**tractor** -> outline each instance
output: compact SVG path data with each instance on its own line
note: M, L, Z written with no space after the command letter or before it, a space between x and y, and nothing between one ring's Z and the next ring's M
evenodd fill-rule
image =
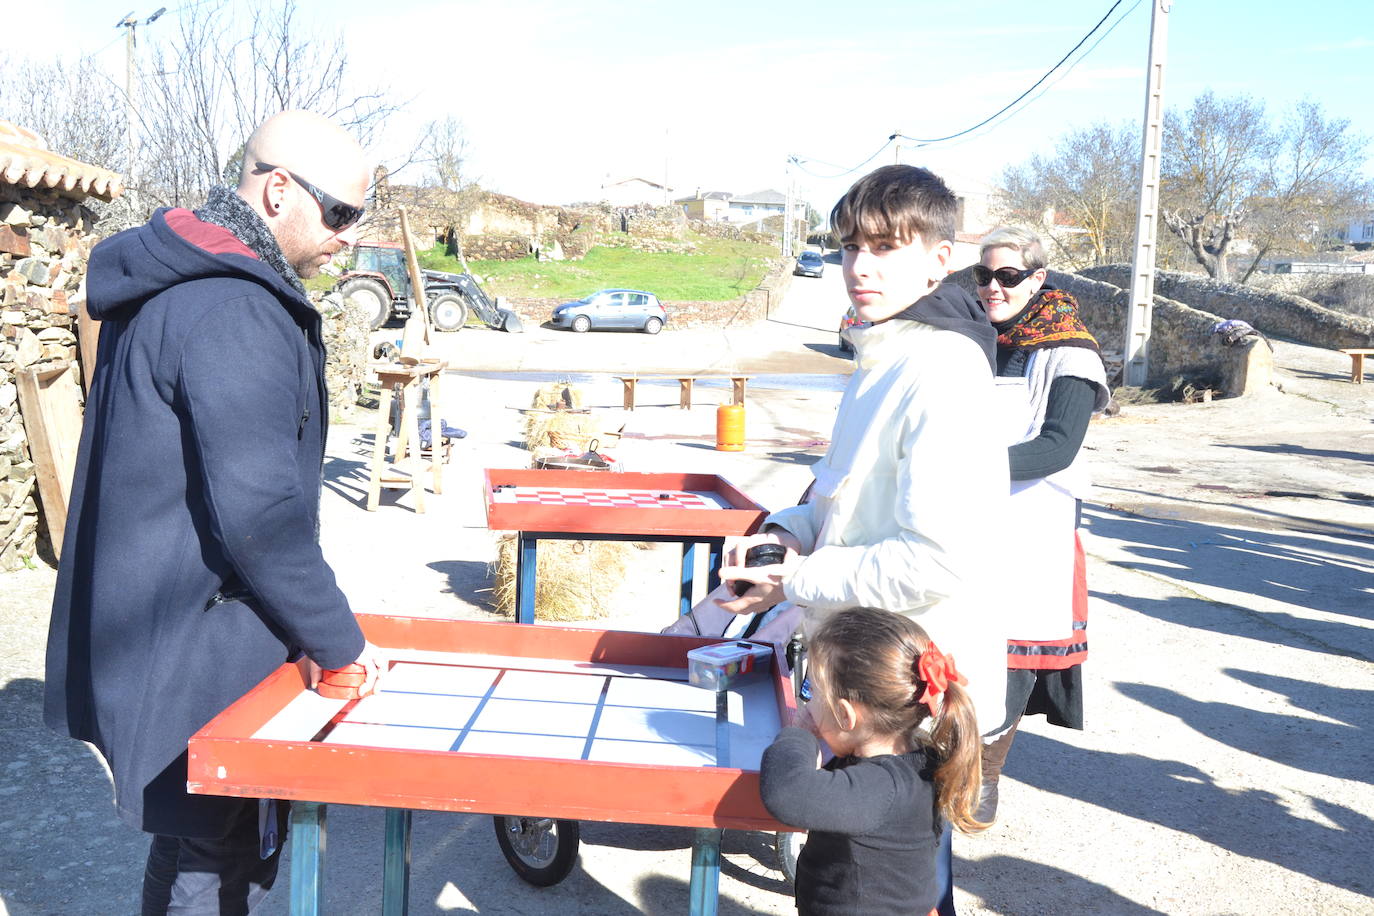
M414 303L404 250L399 244L368 243L355 246L353 267L342 274L336 289L345 299L361 306L366 311L371 329L379 328L392 318L409 318ZM440 331L459 331L466 324L469 313L475 314L489 328L513 332L524 331L519 318L512 310L497 306L470 274L423 270L425 297L434 328Z

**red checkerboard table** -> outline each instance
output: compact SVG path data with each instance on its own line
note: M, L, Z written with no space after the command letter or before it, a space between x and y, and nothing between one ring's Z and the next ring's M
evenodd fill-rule
M544 505L637 508L730 509L731 505L710 492L690 491L661 491L618 489L546 488L521 488L512 486L508 489L498 489L493 495L493 502Z
M707 591L716 586L725 537L752 534L761 524L767 511L722 477L708 474L666 473L621 473L597 471L487 469L485 474L486 508L489 529L518 532L516 604L519 621L534 622L534 577L539 539L593 539L678 542L684 545L679 613L686 613L694 603L695 544L709 545Z

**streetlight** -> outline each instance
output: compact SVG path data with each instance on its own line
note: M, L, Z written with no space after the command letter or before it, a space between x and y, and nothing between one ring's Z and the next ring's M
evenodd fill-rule
M128 127L129 161L128 169L130 182L132 185L137 154L137 117L134 78L135 67L136 33L137 26L151 24L167 12L167 7L161 7L139 23L132 11L124 15L116 24L115 28L126 28L126 92Z

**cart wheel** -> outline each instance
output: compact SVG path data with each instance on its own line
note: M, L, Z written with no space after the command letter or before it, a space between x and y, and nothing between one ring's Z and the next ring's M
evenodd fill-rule
M509 864L520 878L532 885L545 887L557 884L569 874L577 858L579 846L580 827L577 821L530 817L494 816L493 821L500 847Z
M806 841L806 834L799 832L778 832L775 838L775 845L780 869L789 882L795 884L796 876L797 860Z

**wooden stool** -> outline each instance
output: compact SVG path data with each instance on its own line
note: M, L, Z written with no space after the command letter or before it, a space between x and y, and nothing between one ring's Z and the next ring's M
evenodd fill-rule
M434 422L440 415L438 410L440 377L447 364L440 361L410 366L399 364L378 364L371 367L378 377L380 393L366 509L373 512L377 507L382 487L408 489L415 493L416 513L424 513L424 488L419 478L428 464L435 496L442 493L442 450L435 439L442 434L442 421ZM421 397L421 381L427 377L429 381L431 413L431 445L429 462L424 461L419 432L419 409ZM385 461L393 397L400 397L400 428L392 464ZM409 454L413 468L409 471L400 466Z

